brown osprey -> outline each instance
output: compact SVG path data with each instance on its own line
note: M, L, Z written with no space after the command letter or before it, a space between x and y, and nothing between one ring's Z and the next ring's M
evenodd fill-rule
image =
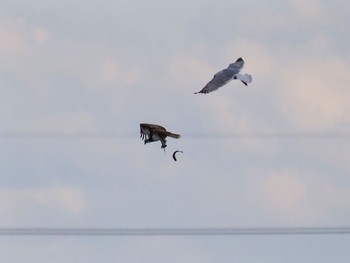
M241 74L240 72L244 65L244 61L242 58L238 58L235 62L229 65L228 68L222 70L214 75L214 76L206 85L203 89L198 92L195 92L195 94L202 93L204 94L209 93L218 89L234 79L238 79L239 80L247 86L248 84L252 82L252 78L251 75L247 74Z
M181 136L178 134L172 133L168 131L163 127L159 125L153 124L141 123L140 126L140 138L144 139L144 144L157 141L160 140L162 145L161 148L164 149L167 147L166 142L166 138L167 136L178 139Z

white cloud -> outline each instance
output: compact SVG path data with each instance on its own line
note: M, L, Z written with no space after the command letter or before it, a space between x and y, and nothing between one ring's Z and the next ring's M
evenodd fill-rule
M260 121L265 111L253 113L250 122L256 130L269 130L272 126L277 128L286 125L291 130L313 131L334 129L340 123L346 123L350 121L347 113L350 109L347 99L350 95L346 86L350 79L348 73L350 66L345 57L340 57L335 50L336 40L329 35L316 33L308 38L307 42L303 42L294 47L281 47L273 52L270 47L251 39L241 38L234 40L226 46L227 57L241 56L247 61L243 71L252 74L253 82L250 87L252 93L261 98L259 105L266 108L266 103L272 103L276 115L284 116L283 122L276 126L276 120L267 119L264 124ZM260 125L254 127L254 123Z
M187 92L187 85L192 84L198 83L205 84L205 77L213 76L219 70L214 68L209 65L204 61L198 57L192 56L189 54L183 54L185 55L175 57L169 62L168 69L169 75L174 78L179 80L183 84L178 88L182 89L186 88Z
M49 32L45 29L41 27L36 27L33 29L34 33L34 38L37 43L42 44L46 43L48 40L49 36Z
M246 72L253 75L253 80L261 81L262 79L267 78L273 74L276 64L276 59L275 55L271 51L271 47L265 45L267 44L260 43L255 40L251 38L236 38L226 44L225 49L226 57L232 58L232 61L240 56L245 60L245 65L241 72Z
M129 87L134 85L140 82L140 72L138 68L134 68L129 70L125 69L117 60L110 57L101 58L99 62L100 62L98 66L99 76L100 79L96 79L97 83L94 84L100 85L101 83L106 84L111 88L116 88L116 86L120 86L126 89Z
M13 54L17 54L21 52L25 49L26 41L26 37L25 32L20 25L18 25L15 21L11 21L12 23L11 22L3 19L1 19L0 28L0 55L3 56L7 55L8 53Z
M287 172L282 171L275 174L272 174L266 178L261 183L261 187L267 206L271 206L275 210L291 216L299 209L302 208L306 200L306 188L302 181L294 174Z
M294 66L290 66L276 73L280 74L279 79L281 88L280 93L280 106L288 118L292 121L302 130L328 130L334 128L340 122L349 122L348 112L350 111L348 100L350 93L347 88L346 83L350 83L350 77L348 73L350 69L350 65L337 58L324 58L321 60L297 57L293 62Z
M324 21L329 18L329 13L324 5L318 0L311 0L307 1L299 0L292 0L290 1L291 5L300 17L307 20L313 20L318 19L316 20L325 22Z
M172 7L162 2L161 10L165 11L159 17L159 1L143 2L148 12L135 1L114 1L89 3L79 0L65 5L42 0L33 5L19 5L10 0L1 10L9 17L0 21L1 110L2 130L72 132L129 132L127 136L98 140L72 139L48 140L3 138L1 174L5 185L0 192L1 224L5 226L138 226L256 226L341 224L350 220L349 193L346 174L349 170L346 143L340 148L330 142L327 146L279 139L260 140L204 138L186 137L186 132L202 134L208 132L225 133L230 132L245 133L305 130L323 131L349 128L349 66L346 49L349 38L346 25L349 18L344 14L330 19L336 9L340 10L344 0L326 4L334 10L327 10L320 0L248 2L212 1L172 2ZM58 252L55 240L45 258L60 259L60 252L68 250L64 257L73 262L82 255L82 261L97 261L101 251L107 261L156 261L191 262L223 261L221 244L203 242L200 247L181 238L118 239L117 243L96 241L97 246L64 244ZM253 84L247 88L237 81L211 94L201 96L192 94L204 86L215 73L240 56L247 62L243 71L253 75ZM162 124L170 130L184 134L183 138L169 141L167 155L163 153L158 143L144 146L139 138L137 123L148 120ZM29 248L25 254L29 259L36 252L36 259L42 260L43 240L34 251ZM241 261L254 246L240 246L236 261ZM175 146L184 151L177 162L172 161L171 154ZM217 258L207 259L208 245ZM10 244L12 251L18 251L17 239ZM51 181L58 182L59 186L49 185ZM73 186L81 183L85 189ZM276 251L283 250L273 244ZM345 52L341 53L340 44Z
M78 214L84 211L86 207L85 198L83 192L80 190L70 186L59 186L57 187L38 188L15 189L4 189L0 190L0 210L3 215L16 214L18 215L30 208L35 208L35 207L44 213L48 211L59 211L70 214Z
M38 45L42 45L47 43L50 33L48 30L43 27L34 24L30 24L18 18L0 18L0 56L7 57L13 56L17 58L16 56L23 56L33 48Z
M349 206L347 201L350 195L346 189L348 188L340 184L333 180L331 175L317 171L317 169L312 169L290 168L286 167L281 169L265 169L249 172L247 182L247 189L253 199L249 199L247 203L252 203L254 207L264 215L268 215L268 221L283 225L321 225L330 222L338 222L342 224L344 217L348 216Z
M45 132L72 133L78 132L94 131L96 126L95 119L82 111L78 112L72 113L67 116L66 114L60 114L52 113L36 119L31 121L27 126L27 131L40 132L40 131Z

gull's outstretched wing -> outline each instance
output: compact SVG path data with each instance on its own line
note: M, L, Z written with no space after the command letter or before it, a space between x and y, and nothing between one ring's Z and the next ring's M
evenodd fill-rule
M233 79L237 77L234 77L240 72L244 65L244 61L242 58L238 58L235 62L231 64L225 69L221 71L214 75L213 79L207 83L207 84L201 91L197 92L195 92L195 94L202 93L206 94L216 90L229 82ZM243 79L242 82L246 84Z
M206 94L216 90L221 87L223 86L232 80L233 74L229 74L228 70L226 69L224 70L223 70L214 75L213 79L209 81L206 85L201 91L197 92L195 92L195 94L202 93Z
M236 60L237 61L233 63L228 66L228 68L236 71L236 74L240 72L239 71L243 68L244 64L244 60L241 58L240 58Z

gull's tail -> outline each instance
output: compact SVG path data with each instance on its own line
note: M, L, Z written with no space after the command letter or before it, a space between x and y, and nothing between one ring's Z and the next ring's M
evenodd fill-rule
M247 87L248 83L251 83L252 81L252 76L248 74L243 74L237 73L239 74L236 74L234 78L237 79L241 80Z

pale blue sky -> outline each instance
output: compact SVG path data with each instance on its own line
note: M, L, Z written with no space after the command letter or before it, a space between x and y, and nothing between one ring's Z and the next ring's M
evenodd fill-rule
M78 1L0 1L0 145L0 227L254 227L303 226L345 226L350 222L350 190L349 137L306 136L272 136L277 135L306 135L350 133L350 92L348 87L350 66L349 1L292 0L280 1L181 1ZM94 262L98 261L109 262L233 262L348 262L350 236L283 236L279 237L146 237L139 238L53 237L0 237L0 262ZM246 63L243 71L253 76L253 82L248 88L235 80L216 92L205 95L194 95L220 70L234 61L241 56ZM178 140L169 138L166 155L158 142L146 145L139 138L140 122L158 123L183 136ZM175 163L171 157L172 152L178 149L184 151ZM240 137L233 134L271 135L267 137Z

